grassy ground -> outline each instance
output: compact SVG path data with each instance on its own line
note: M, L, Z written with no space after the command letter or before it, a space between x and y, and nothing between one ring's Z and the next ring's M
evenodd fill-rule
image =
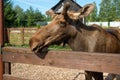
M70 50L72 49L68 46L61 46L53 45L48 48L51 50Z
M19 33L10 33L10 38L9 36L10 42L10 44L15 45L23 45L22 40L21 34ZM30 36L31 38L32 34L26 33L24 35L24 44L28 44L29 42Z

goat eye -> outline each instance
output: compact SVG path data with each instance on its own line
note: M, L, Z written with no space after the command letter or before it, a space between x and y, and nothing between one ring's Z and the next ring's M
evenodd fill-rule
M60 21L59 24L61 27L66 27L66 22L64 21Z

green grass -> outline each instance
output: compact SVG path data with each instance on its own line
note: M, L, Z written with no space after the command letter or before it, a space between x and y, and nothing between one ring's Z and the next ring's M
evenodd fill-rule
M29 45L27 44L22 45L16 44L14 44L6 43L5 46L15 47L22 48L20 47L25 48L29 48Z
M22 45L22 41L21 34L17 33L18 34L14 33L11 33L10 36L10 44L18 45ZM24 44L28 44L29 40L32 35L33 34L25 33L24 40Z
M48 48L51 50L70 50L72 49L68 46L64 46L58 45L60 46L56 45L53 45Z
M47 49L52 50L70 50L72 49L68 46L55 45L52 45ZM5 46L15 47L22 48L29 48L29 45L28 44L20 45L10 44L6 43L8 44L5 44Z

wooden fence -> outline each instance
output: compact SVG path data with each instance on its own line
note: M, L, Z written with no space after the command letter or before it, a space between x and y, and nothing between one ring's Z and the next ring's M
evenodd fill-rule
M46 66L51 66L63 68L77 69L84 70L95 71L100 72L104 72L111 73L120 74L120 55L118 54L114 54L108 53L110 54L102 53L91 53L81 52L65 51L49 51L45 58L46 59L42 59L38 57L32 52L31 51L30 49L21 48L9 47L5 47L2 49L3 53L3 62L5 63L4 70L4 77L3 75L4 80L26 80L28 79L23 79L11 76L10 73L11 72L10 63L19 63L32 64Z
M14 44L19 45L28 44L29 40L29 38L39 29L37 28L7 28L8 38L10 44Z

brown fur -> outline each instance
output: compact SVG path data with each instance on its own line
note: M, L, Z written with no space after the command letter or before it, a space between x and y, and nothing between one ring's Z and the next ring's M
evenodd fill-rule
M56 44L63 42L65 42L70 46L72 50L77 51L92 52L109 53L120 53L120 38L117 36L120 34L113 31L108 31L108 32L103 29L99 26L94 24L95 25L88 26L84 25L80 20L80 19L73 18L73 19L68 15L67 11L69 7L69 4L66 4L62 13L63 14L56 15L51 22L51 23L42 28L36 32L30 40L30 46L32 50L36 53L42 54L40 52L45 48L49 46L49 45ZM103 80L103 76L102 73L86 71L86 80L92 80L92 77L96 78L94 79L97 80ZM89 7L91 6L90 4L88 8L87 6L88 12L86 13L78 15L80 16L80 15L84 16L88 15L90 11L89 11ZM90 8L92 10L93 6L92 8ZM81 11L83 10L79 10ZM84 12L80 12L82 13Z

